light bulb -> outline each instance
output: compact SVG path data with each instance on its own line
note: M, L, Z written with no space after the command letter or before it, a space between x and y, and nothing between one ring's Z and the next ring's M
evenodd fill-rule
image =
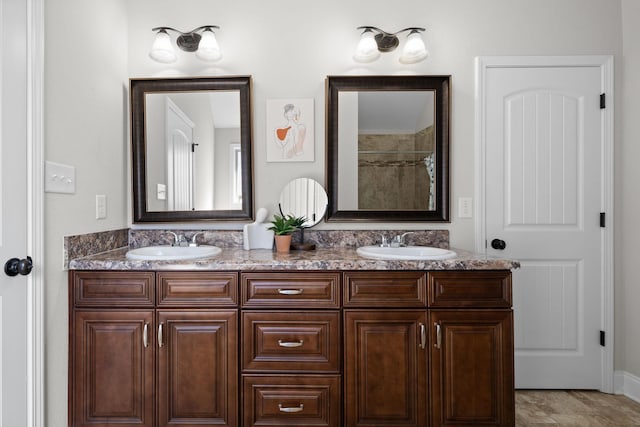
M419 62L427 58L428 54L425 44L419 32L414 30L408 36L404 48L400 57L399 61L404 64L411 64Z
M173 47L171 41L169 34L163 29L157 33L149 55L152 59L158 62L165 63L171 63L176 62L177 56Z
M201 39L199 43L198 48L196 52L196 57L202 60L207 61L214 62L219 60L222 58L222 54L214 33L209 27L202 32Z
M374 37L374 33L370 29L366 29L362 34L359 42L356 48L356 51L353 58L356 62L365 63L372 62L379 58L380 52L378 49L377 43Z

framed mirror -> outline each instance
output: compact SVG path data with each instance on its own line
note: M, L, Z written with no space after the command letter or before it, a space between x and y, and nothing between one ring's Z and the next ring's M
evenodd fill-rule
M132 171L134 222L187 222L197 220L251 220L253 216L253 201L251 99L251 76L226 77L151 79L130 79Z
M450 76L330 76L326 78L327 149L326 180L328 199L327 221L369 220L374 221L418 221L449 222L449 130Z

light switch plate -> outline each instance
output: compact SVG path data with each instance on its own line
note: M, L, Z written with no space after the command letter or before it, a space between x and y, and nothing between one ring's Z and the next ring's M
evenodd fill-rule
M96 195L96 219L104 219L107 217L106 196L107 195Z
M44 187L45 192L54 193L60 193L75 194L75 167L48 161L45 161L45 183Z
M166 200L166 185L157 183L157 200Z
M473 212L473 202L472 198L468 197L459 197L458 200L458 218L472 218Z

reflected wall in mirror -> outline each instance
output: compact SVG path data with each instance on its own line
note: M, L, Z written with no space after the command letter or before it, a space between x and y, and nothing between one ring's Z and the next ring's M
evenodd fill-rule
M450 76L328 76L326 83L327 119L327 185L329 196L327 221L355 220L398 221L436 221L445 222L449 220L449 84Z
M234 77L189 78L175 79L130 79L132 131L134 222L151 222L209 220L240 220L253 219L252 173L251 94L251 78L247 76Z

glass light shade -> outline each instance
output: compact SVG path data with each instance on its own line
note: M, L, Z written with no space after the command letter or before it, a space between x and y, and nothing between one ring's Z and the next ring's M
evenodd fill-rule
M379 58L380 54L377 44L374 37L374 33L370 30L365 30L362 34L359 42L356 48L356 51L353 58L356 62L365 63L374 61Z
M222 58L222 54L214 33L211 29L207 29L202 32L201 39L198 46L198 50L196 52L196 57L202 60L207 61L214 62L219 60Z
M427 50L424 42L420 33L418 32L411 32L408 37L399 60L402 64L410 64L419 62L427 58L429 54Z
M169 34L165 30L160 30L156 35L155 39L150 52L149 55L152 59L158 62L165 63L171 63L176 62L177 56L173 47L171 41Z

